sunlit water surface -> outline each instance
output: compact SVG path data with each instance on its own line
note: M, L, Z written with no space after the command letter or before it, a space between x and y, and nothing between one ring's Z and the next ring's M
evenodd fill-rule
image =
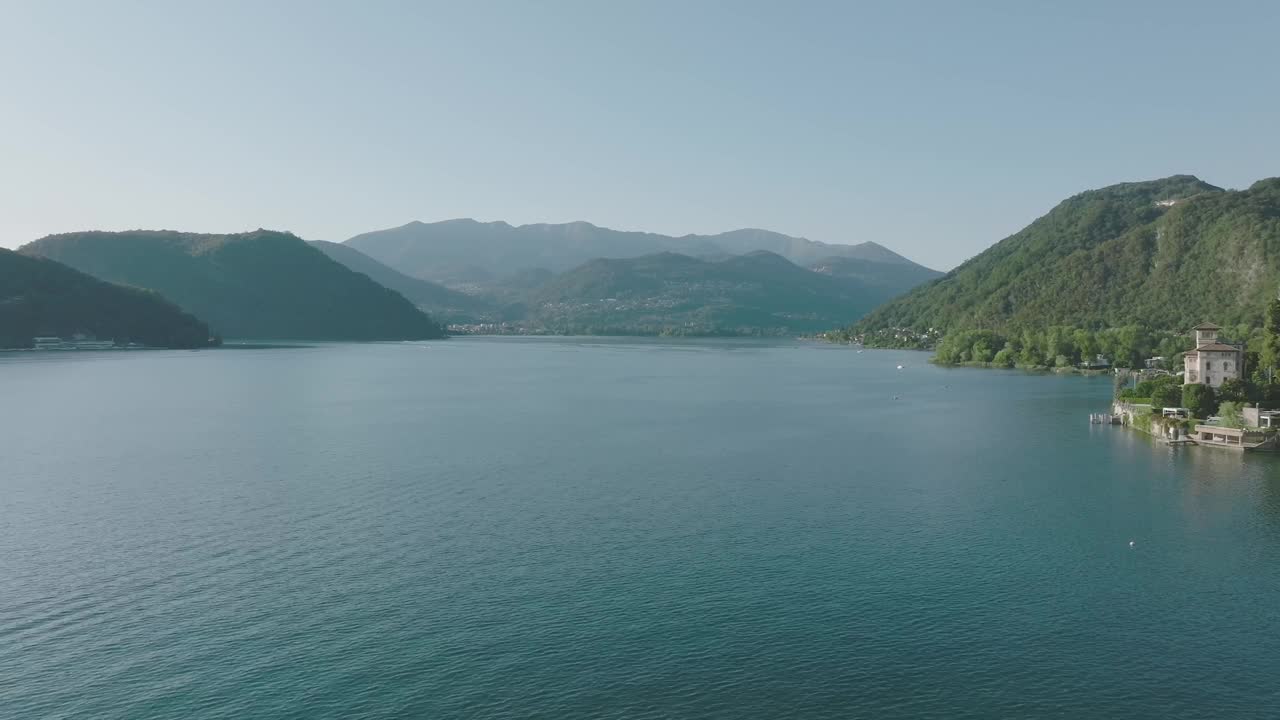
M1105 410L1110 380L932 368L923 355L798 343L459 339L429 344L328 345L303 349L0 355L0 718L1280 718L1280 460L1199 448L1166 448L1126 429L1088 426L1087 413Z

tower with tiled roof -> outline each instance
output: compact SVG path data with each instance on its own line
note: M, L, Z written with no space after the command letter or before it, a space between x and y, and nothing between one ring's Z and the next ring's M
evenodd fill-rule
M1224 381L1241 377L1242 371L1243 353L1240 347L1220 342L1218 338L1220 327L1210 323L1205 323L1192 328L1195 338L1195 348L1184 355L1184 384L1205 384L1215 388L1220 386Z

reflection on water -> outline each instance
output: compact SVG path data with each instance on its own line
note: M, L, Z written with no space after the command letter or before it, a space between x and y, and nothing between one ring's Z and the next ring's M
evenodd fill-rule
M1132 429L1110 426L1091 426L1091 441L1107 443L1131 464L1143 482L1151 482L1160 493L1175 492L1180 498L1180 511L1202 528L1207 527L1209 517L1225 524L1240 523L1255 525L1280 536L1280 453L1248 453L1211 447L1169 446L1150 436ZM1145 465L1150 472L1141 472Z

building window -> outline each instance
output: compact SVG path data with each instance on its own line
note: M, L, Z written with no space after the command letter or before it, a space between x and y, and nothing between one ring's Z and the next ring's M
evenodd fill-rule
M1230 361L1224 361L1223 366L1223 370L1226 371L1230 371L1231 369L1231 365Z
M1212 365L1211 361L1206 361L1205 366L1205 370L1208 371L1212 370Z

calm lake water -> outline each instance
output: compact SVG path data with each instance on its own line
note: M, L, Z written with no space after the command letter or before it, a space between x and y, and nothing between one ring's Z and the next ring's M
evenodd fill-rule
M0 718L1277 718L1280 704L1280 460L1206 449L1161 447L1128 430L1088 426L1087 413L1105 409L1110 380L931 367L923 355L796 343L461 339L429 344L332 345L303 349L0 356Z

